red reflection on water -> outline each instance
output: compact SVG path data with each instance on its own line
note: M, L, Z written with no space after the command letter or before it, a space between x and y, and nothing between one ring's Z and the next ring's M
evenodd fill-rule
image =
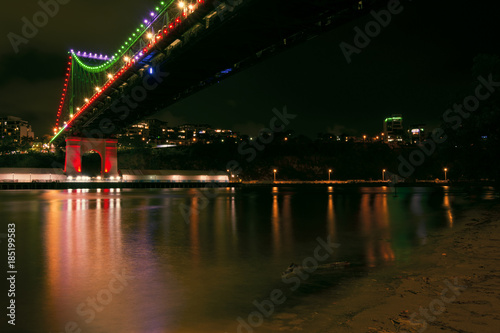
M201 259L201 254L199 232L199 199L197 195L192 194L191 198L190 211L190 217L189 221L191 245L191 251L194 265L199 266Z
M390 219L387 206L387 195L375 194L363 194L361 199L360 212L361 225L363 234L366 239L366 259L369 267L375 267L378 260L386 261L395 261L395 256L390 241L391 237L390 228Z
M136 292L141 292L143 282L131 280L126 286L116 280L116 274L126 273L133 276L134 273L127 270L127 263L149 268L151 265L149 256L144 256L144 262L137 263L137 259L127 256L123 244L121 220L121 200L114 192L90 193L78 190L69 192L54 192L48 200L49 206L45 218L46 222L45 233L46 282L47 326L53 331L64 331L68 322L75 322L78 328L84 331L123 331L132 327L149 327L144 324L144 312L138 311L138 306L134 302ZM151 322L152 327L166 327L163 317L157 317ZM152 287L150 273L144 268L144 280ZM143 237L144 243L138 251L143 251L149 246L147 237ZM110 286L114 280L113 290L121 290L116 292L110 292ZM156 300L156 305L161 308L163 301ZM127 249L135 255L135 249ZM91 305L92 298L97 306Z

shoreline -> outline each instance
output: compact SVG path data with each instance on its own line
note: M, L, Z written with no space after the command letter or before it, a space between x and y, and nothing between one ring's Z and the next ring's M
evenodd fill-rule
M112 188L129 189L138 188L142 189L149 188L223 188L252 188L275 187L287 187L344 188L377 187L387 188L394 187L400 188L409 187L452 187L456 188L465 187L485 187L490 186L494 187L499 185L493 181L471 182L449 182L439 181L398 183L394 186L387 182L377 181L361 181L356 180L352 181L259 181L237 182L176 182L154 181L93 181L89 182L81 181L43 181L21 182L0 182L0 190L19 190L42 189L101 189Z
M298 306L287 313L277 313L263 328L263 332L271 331L292 332L299 331L321 333L328 332L405 333L418 333L457 332L463 333L484 332L497 332L500 325L500 253L498 249L500 238L500 203L490 202L462 211L462 215L452 229L439 230L428 236L428 243L416 249L408 260L370 272L365 276L353 280L342 286L343 294L340 299L328 300L317 308Z

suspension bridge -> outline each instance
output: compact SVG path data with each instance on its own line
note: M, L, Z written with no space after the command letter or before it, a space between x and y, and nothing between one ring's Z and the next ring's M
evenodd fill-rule
M118 176L117 155L117 141L114 136L139 121L198 91L216 83L273 55L319 35L355 18L380 5L384 1L374 0L219 0L168 0L158 3L126 37L113 55L72 49L68 56L66 70L51 143L57 147L66 146L66 163L65 170L68 176L77 176L81 174L81 155L89 151L95 151L101 155L101 173L104 178Z

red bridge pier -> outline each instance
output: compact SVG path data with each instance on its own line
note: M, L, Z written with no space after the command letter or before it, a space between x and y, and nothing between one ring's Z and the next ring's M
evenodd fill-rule
M82 175L82 155L91 151L97 152L101 158L101 178L118 177L117 146L117 139L93 139L81 137L68 137L66 140L66 147L65 170L67 176L77 177Z

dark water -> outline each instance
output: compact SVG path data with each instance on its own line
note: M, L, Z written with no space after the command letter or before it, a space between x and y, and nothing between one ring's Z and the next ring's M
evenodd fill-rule
M134 190L0 191L1 234L7 234L7 223L16 223L16 267L18 271L16 285L16 323L15 330L2 319L1 331L34 332L237 332L237 317L245 318L256 309L252 302L270 299L270 293L276 289L283 291L286 301L275 307L275 314L292 309L295 304L314 306L326 294L334 291L339 281L356 278L373 269L381 269L398 261L406 261L414 248L425 243L430 232L440 228L452 228L463 210L480 202L497 198L493 188L471 195L445 188L400 188L395 198L389 188L363 188L344 190L329 188L317 189L271 188L260 189L218 189L215 193L194 189ZM296 283L282 281L281 274L291 262L309 263L312 273L300 281L297 291L291 289ZM330 253L321 248L321 260L315 257L319 239L341 244ZM321 266L315 270L314 262L306 258L315 258L319 265L340 261L350 261L352 266L342 270ZM7 302L6 292L2 291L1 305L4 310ZM0 238L2 253L6 253L6 238ZM1 259L4 273L7 259L5 254Z

